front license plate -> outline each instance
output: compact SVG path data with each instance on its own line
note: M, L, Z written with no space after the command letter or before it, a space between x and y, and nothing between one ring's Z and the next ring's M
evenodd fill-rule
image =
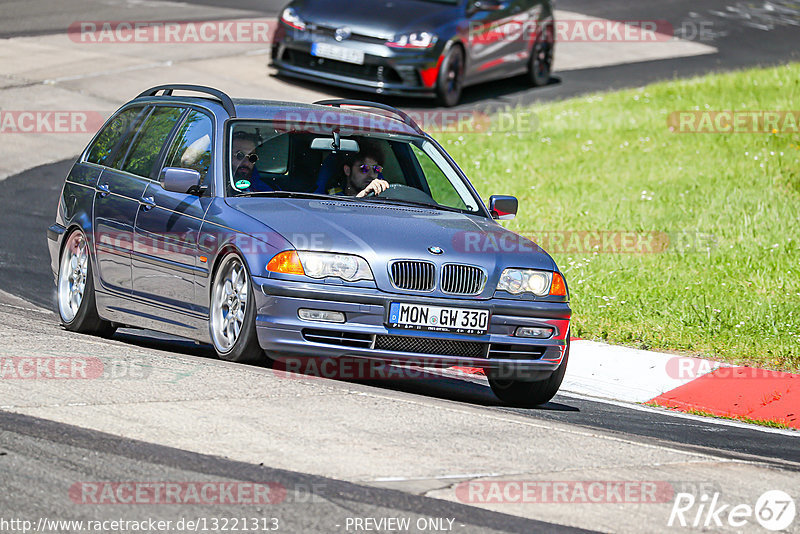
M399 328L411 330L433 331L466 334L485 334L488 328L489 316L488 310L441 307L402 303L391 303L389 315L388 326L392 328Z
M364 52L362 51L325 43L319 42L312 44L311 53L313 56L337 60L344 62L362 65L364 64Z

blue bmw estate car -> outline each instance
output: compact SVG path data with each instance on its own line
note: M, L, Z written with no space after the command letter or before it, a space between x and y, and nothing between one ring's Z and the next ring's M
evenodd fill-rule
M58 311L64 326L71 331L110 336L119 325L168 332L212 345L221 359L240 362L269 362L278 358L333 359L347 357L404 366L466 366L484 369L495 394L506 403L531 407L551 400L561 384L568 361L570 312L567 284L552 258L534 243L500 226L496 220L513 218L518 208L515 197L493 195L486 206L454 160L405 113L387 106L360 101L332 100L309 104L233 99L221 91L201 86L169 85L151 88L123 106L105 124L73 166L64 183L54 224L48 229L48 245L57 288ZM200 96L177 96L174 91L193 92Z

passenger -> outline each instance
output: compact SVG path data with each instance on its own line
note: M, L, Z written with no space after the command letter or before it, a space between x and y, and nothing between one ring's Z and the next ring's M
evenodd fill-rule
M277 191L282 190L275 176L262 176L255 165L259 158L255 151L260 141L260 136L254 133L240 130L233 134L231 146L231 158L233 182L237 190L243 192L260 192Z
M238 183L243 180L249 184L252 180L255 169L255 164L258 160L258 156L254 152L259 140L256 135L243 131L239 131L234 133L231 146L231 160L234 183Z

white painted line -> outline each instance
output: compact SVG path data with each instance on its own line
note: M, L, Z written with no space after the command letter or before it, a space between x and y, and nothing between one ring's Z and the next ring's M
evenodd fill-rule
M409 481L432 480L463 479L473 479L477 478L502 476L502 473L468 473L466 474L456 474L426 477L381 477L373 479L369 479L373 482L394 482Z
M596 438L603 440L657 450L667 450L678 455L693 456L700 458L696 460L686 460L684 464L694 461L701 462L712 460L722 462L733 462L738 461L716 456L710 452L702 452L690 451L672 447L662 444L658 445L608 434L605 429L594 429L577 426L565 421L536 420L511 412L491 412L482 411L480 407L473 407L456 404L452 401L442 400L433 404L429 404L407 395L395 396L375 391L365 391L363 395L381 399L388 399L400 403L428 407L433 406L443 411L484 418L534 428L541 429L568 435ZM426 402L437 401L434 399L426 398Z
M4 291L0 290L0 306L20 310L41 314L54 315L54 312L48 309L36 305L22 298Z
M123 68L98 71L71 76L67 76L44 80L41 84L48 85L54 85L62 82L79 80L129 72L135 71L169 67L173 65L173 61L165 61L161 62L157 62L131 66Z
M27 311L40 314L51 315L54 313L47 310L42 309L30 308L3 303L0 303L0 307L1 306L8 308L20 310Z

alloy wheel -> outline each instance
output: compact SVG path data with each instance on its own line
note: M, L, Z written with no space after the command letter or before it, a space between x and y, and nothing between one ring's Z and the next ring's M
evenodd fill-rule
M70 238L65 247L61 260L58 290L58 301L60 315L64 322L68 323L74 320L83 302L88 276L88 248L84 236L79 232L75 232Z
M219 352L224 353L232 350L243 329L248 302L249 288L248 274L242 262L237 257L231 257L222 267L216 279L212 294L211 319L211 332L215 346Z

